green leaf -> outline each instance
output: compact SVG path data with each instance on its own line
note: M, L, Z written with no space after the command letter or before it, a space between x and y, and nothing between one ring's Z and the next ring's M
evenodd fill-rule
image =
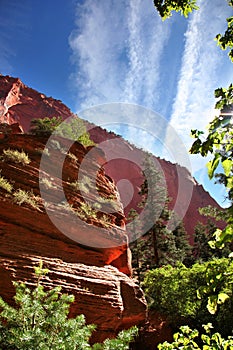
M218 241L217 239L216 243L217 248L220 244L220 246L225 243L227 242L231 242L233 239L233 229L232 225L228 225L224 230L218 230L221 231L219 235L218 237Z
M233 163L233 161L229 159L225 159L227 160L222 161L222 165L226 176L229 176L232 169Z
M228 298L229 300L229 295L225 293L222 292L218 294L218 298L217 303L219 304L223 304Z
M217 301L218 299L216 295L212 295L208 297L208 299L207 308L210 313L211 314L215 314L217 310Z
M208 174L209 178L212 179L215 171L217 167L219 164L220 159L221 155L218 153L216 153L214 158L213 160L208 162L207 164Z

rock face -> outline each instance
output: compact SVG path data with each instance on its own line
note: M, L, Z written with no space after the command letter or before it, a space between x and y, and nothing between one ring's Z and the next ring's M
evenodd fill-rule
M2 298L10 303L14 293L12 286L12 280L24 281L30 286L35 285L36 281L33 275L33 270L32 266L37 266L41 257L44 262L44 266L50 270L49 274L43 278L43 285L49 288L57 286L62 286L62 292L75 295L75 301L71 306L70 317L74 317L80 314L84 314L88 324L93 323L98 326L92 337L92 342L102 342L105 338L116 336L119 331L134 325L139 325L143 323L145 319L146 303L142 292L136 284L131 279L114 267L110 266L97 267L78 263L69 263L61 259L50 258L35 256L28 254L14 254L11 250L5 257L1 251L0 264L0 289Z
M104 164L104 168L107 175L114 179L115 183L121 184L118 187L123 204L125 216L131 208L136 208L140 200L138 193L140 186L144 180L141 169L143 161L145 157L145 152L131 145L123 139L101 128L91 125L90 132L91 137L100 147L107 140L111 140L110 146L105 147L104 152L111 152L115 159ZM0 121L12 124L17 122L24 131L28 130L31 118L37 118L55 116L61 116L65 119L73 114L64 104L59 101L47 97L30 88L26 87L18 78L13 78L6 76L0 76L0 98L1 102ZM193 242L194 227L198 221L206 223L207 219L199 214L198 208L209 205L219 207L215 200L205 191L203 187L196 182L187 169L158 158L154 157L155 162L161 167L166 183L168 195L171 198L170 209L174 209L178 217L182 218L191 243ZM133 195L127 193L128 189L127 184L120 180L127 180L132 186ZM131 198L129 202L128 198Z
M61 115L65 118L69 117L72 113L61 101L55 100L51 97L47 97L43 94L36 91L26 86L22 83L20 79L7 76L0 75L0 122L5 123L11 124L15 123L19 123L23 130L28 130L32 118L35 118L61 116Z
M22 281L26 280L28 284L35 284L32 265L37 265L39 260L43 260L45 265L51 271L44 281L45 285L51 287L57 285L62 285L62 291L75 295L75 301L71 309L71 317L84 312L88 323L95 323L98 327L94 337L94 341L100 341L107 337L113 337L120 329L144 322L146 317L146 302L141 291L129 276L131 266L124 221L124 215L117 190L113 182L106 175L101 166L104 161L103 153L96 148L92 159L86 162L85 168L79 169L80 165L88 150L79 143L73 144L69 151L69 155L62 157L62 151L68 141L62 138L58 138L49 146L46 138L23 134L7 134L0 142L0 198L1 202L0 219L0 287L1 295L6 301L11 302L14 292L12 280ZM77 177L80 172L89 179L83 189L77 184ZM111 199L110 204L114 206L114 213L104 212L109 195ZM62 180L59 179L57 170L62 160ZM13 150L19 152L16 159L11 159L9 153ZM19 161L19 156L23 150L27 156L22 157L25 161ZM98 191L92 190L92 176L95 180L95 185ZM99 203L95 210L88 203ZM4 186L7 181L11 188ZM43 157L47 166L43 166ZM46 150L42 154L46 144Z

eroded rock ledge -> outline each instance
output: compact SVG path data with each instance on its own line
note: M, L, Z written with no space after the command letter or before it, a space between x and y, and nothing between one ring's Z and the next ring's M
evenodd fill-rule
M44 267L47 267L50 271L48 275L44 277L43 284L47 287L62 286L62 292L75 295L75 302L71 305L70 316L73 317L81 313L85 315L87 323L93 323L97 325L97 329L93 335L93 341L101 341L108 337L114 337L121 329L129 327L133 325L139 325L145 323L146 309L146 303L142 292L132 279L120 272L115 267L111 266L96 267L78 263L69 263L59 259L47 258L43 257ZM1 294L5 300L10 301L14 293L11 280L26 281L28 285L34 285L36 281L33 272L33 266L38 265L39 259L42 258L28 255L18 255L4 256L0 256L0 286Z

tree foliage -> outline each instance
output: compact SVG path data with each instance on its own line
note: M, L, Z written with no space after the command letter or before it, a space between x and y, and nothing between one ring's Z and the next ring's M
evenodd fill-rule
M42 277L49 271L47 269L43 269L42 264L38 267L34 269L37 277L37 286L32 290L27 287L25 283L21 283L15 282L14 285L16 289L15 301L16 307L10 306L0 298L0 350L7 350L92 350L115 350L120 349L125 350L129 349L129 345L137 331L135 326L129 330L120 332L116 339L106 340L101 344L95 344L91 346L89 341L92 334L96 327L95 325L86 325L84 316L80 315L75 318L68 318L70 305L74 300L74 296L61 293L61 287L56 287L47 291L46 292L41 282Z
M181 0L176 1L172 0L154 0L154 5L162 18L164 20L172 16L172 11L179 12L186 17L194 10L198 10L198 6L196 4L196 0Z
M211 260L213 258L217 258L228 257L231 252L230 246L229 242L224 245L226 246L221 249L215 247L215 249L208 243L213 240L213 235L216 231L216 224L214 223L209 219L207 224L206 225L200 222L195 226L194 239L194 243L192 251L193 259L193 261L201 263L207 261Z
M145 179L140 189L141 201L138 207L143 208L143 213L139 221L137 211L133 210L129 213L128 220L133 222L128 226L135 237L135 241L130 246L132 253L132 264L140 283L143 277L145 272L150 269L167 264L175 265L177 261L184 262L187 257L191 252L191 248L188 242L187 234L182 223L179 219L168 207L168 198L163 176L154 162L153 156L148 155L143 164L144 169L143 172ZM173 222L175 229L168 228L168 222Z
M229 113L223 112L220 116L215 118L210 124L208 128L208 136L202 140L201 138L204 134L202 131L192 130L192 135L196 139L191 148L190 152L193 154L200 154L205 158L209 153L212 157L207 164L209 178L212 179L214 176L218 182L223 183L228 192L228 197L232 204L233 201L233 130L232 126L233 120L233 110ZM222 218L226 220L227 224L226 228L223 230L218 229L215 233L216 243L216 247L223 247L225 242L231 242L233 239L233 205L231 204L229 208L222 212ZM229 97L226 98L226 91L221 95L219 103L224 103L223 111L228 110L229 106L227 103L229 101ZM231 104L230 105L232 109L233 95L230 99ZM230 90L233 92L232 85ZM218 92L216 96L220 96ZM226 99L226 102L223 100Z
M50 136L62 122L62 117L56 117L48 118L50 117L46 117L44 118L36 118L31 120L31 124L29 132L34 135L39 136Z
M201 335L197 329L192 329L188 326L181 326L179 332L173 334L174 342L170 343L166 342L158 345L158 350L177 350L181 349L186 350L190 350L194 349L199 350L231 350L233 346L233 337L229 336L225 340L219 332L212 333L211 330L213 328L211 323L205 325L203 325L204 331Z
M224 34L223 35L219 34L216 37L217 42L221 49L224 50L229 49L228 55L232 62L233 62L233 16L232 16L228 18L227 19L227 28ZM233 0L228 0L228 2L229 6L233 7Z
M174 326L186 324L200 328L203 323L211 322L214 326L216 330L221 331L223 335L228 335L232 333L233 317L233 261L224 258L222 259L216 259L203 263L196 263L190 269L181 264L174 267L169 265L147 272L143 285L147 297L150 302L150 306L168 317L170 323Z
M48 118L50 117L32 119L31 124L30 133L39 136L49 136L52 134L64 137L65 138L80 142L85 146L91 146L95 144L91 139L82 120L76 116L67 120L63 121L61 117L56 117Z

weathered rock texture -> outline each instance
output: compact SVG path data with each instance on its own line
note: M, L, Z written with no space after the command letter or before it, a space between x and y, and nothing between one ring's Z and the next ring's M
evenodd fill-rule
M23 134L8 134L0 142L0 176L13 185L13 189L9 193L0 186L0 198L1 202L0 217L0 286L1 296L11 303L14 291L11 280L25 280L30 284L35 283L32 266L42 259L50 271L44 282L46 286L62 285L62 292L75 294L75 301L71 309L71 317L84 312L88 323L96 323L98 327L93 340L100 341L109 336L114 336L119 329L144 322L146 315L146 303L142 293L130 277L130 262L126 232L124 226L124 216L115 185L105 174L100 164L105 161L102 152L95 148L95 156L86 163L86 167L82 171L84 176L94 177L96 181L95 185L100 196L95 197L95 193L88 186L82 191L76 185L80 165L87 151L81 144L76 143L71 147L69 155L65 157L61 184L56 176L56 170L62 158L62 150L48 148L44 157L48 167L42 169L42 178L49 181L41 181L39 190L39 171L42 152L45 146L47 139ZM9 159L3 152L8 149L23 151L29 156L30 164L18 163ZM27 201L20 204L15 202L17 193L19 189L33 193L35 203L34 207ZM81 211L81 205L84 201L92 203L101 202L96 211L85 216L85 211ZM100 204L105 205L109 195L114 205L114 213L103 213ZM56 146L65 147L68 140L57 138ZM48 212L55 215L57 227L49 220ZM62 227L73 233L70 238L63 233ZM80 220L76 222L77 214L82 216ZM99 171L96 176L96 167ZM74 216L70 219L70 213ZM46 213L44 206L48 209Z
M19 125L24 131L28 130L31 118L37 118L55 116L61 115L64 119L72 115L72 112L63 104L59 101L47 97L30 88L26 87L18 78L13 78L6 76L0 76L0 92L1 108L0 121L10 123L19 123ZM123 179L129 181L132 185L134 193L129 203L128 200L127 185L121 184L119 189L124 208L125 216L131 208L136 208L140 200L138 193L140 186L144 180L141 169L143 161L145 157L145 152L135 147L113 133L108 132L102 128L91 125L90 130L91 138L101 147L105 144L104 152L110 152L114 160L106 162L104 166L107 175L114 179L115 183ZM218 206L216 202L203 187L196 182L187 169L155 157L155 161L159 164L164 175L166 182L168 195L171 200L170 205L170 209L174 209L178 216L183 219L191 244L193 240L194 227L198 221L206 223L207 219L199 214L198 208L209 205ZM187 200L190 187L192 190L192 194L189 200ZM111 140L111 143L106 144L105 140Z
M5 220L6 225L15 225L19 228L28 229L30 233L46 235L42 240L38 239L38 246L34 243L30 248L32 255L38 252L54 257L60 257L55 254L60 250L56 246L56 241L72 244L71 238L76 242L89 246L84 248L76 244L72 254L68 253L66 260L72 262L88 263L92 265L101 266L105 264L114 264L128 274L130 274L129 267L127 270L127 237L124 227L124 216L115 185L105 175L103 170L98 172L97 179L95 173L96 167L100 169L94 159L90 159L82 171L83 175L89 178L93 177L96 181L96 187L102 196L95 195L93 190L88 187L82 191L76 185L79 172L79 166L86 153L85 147L78 143L73 145L70 152L76 158L71 160L70 156L66 156L63 167L62 183L59 182L56 172L63 155L60 150L49 150L50 154L45 156L48 167L44 168L40 167L41 154L44 148L46 140L35 136L12 134L2 140L0 144L0 153L3 157L0 161L1 175L13 185L12 194L7 194L1 188L1 218ZM96 203L103 199L105 203L110 195L113 200L115 213L102 212L101 203L98 209L86 214L80 207L84 203ZM15 194L19 189L33 192L38 207L33 209L27 200L20 205L15 203ZM28 155L30 163L25 165L13 161L4 156L4 149L23 151ZM17 251L24 250L30 238L23 234L15 243ZM65 225L69 225L69 231L73 232L72 237L68 238L60 232ZM57 137L57 142L64 146L67 140ZM56 226L52 224L47 213L55 220ZM88 247L91 251L88 262L86 256ZM41 171L42 180L39 187L39 171ZM46 213L43 204L48 208ZM46 242L45 239L51 239L51 242ZM64 257L68 249L64 249ZM122 256L123 262L119 261Z
M145 321L145 300L141 290L132 280L124 274L118 271L115 267L109 266L97 267L84 264L67 262L63 259L47 258L38 254L37 256L31 255L25 252L25 254L15 253L11 251L7 254L0 254L0 288L3 299L11 303L14 292L12 285L12 280L21 281L25 282L30 286L35 285L36 280L33 274L33 266L37 266L41 257L44 262L44 266L50 270L49 274L43 278L43 286L50 288L57 286L62 286L62 292L75 295L75 302L71 304L70 317L74 317L81 313L85 315L87 324L93 323L98 326L92 337L92 342L100 342L106 338L116 336L119 331L134 325L139 325ZM7 239L7 234L4 238Z

